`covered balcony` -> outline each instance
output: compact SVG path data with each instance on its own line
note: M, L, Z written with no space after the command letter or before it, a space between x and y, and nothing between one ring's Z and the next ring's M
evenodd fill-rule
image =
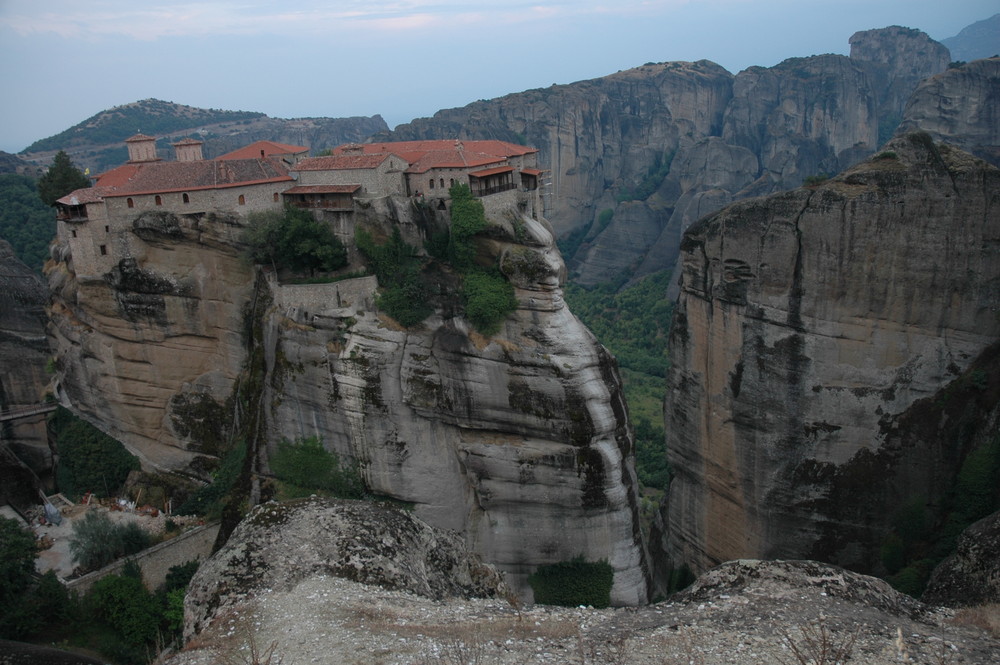
M361 185L298 185L282 192L284 201L287 205L300 208L349 211L353 209L354 196L361 190Z

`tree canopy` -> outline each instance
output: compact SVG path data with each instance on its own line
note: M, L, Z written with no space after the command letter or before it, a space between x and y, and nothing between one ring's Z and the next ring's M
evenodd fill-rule
M40 272L49 252L49 244L56 232L56 224L53 211L42 202L36 190L36 183L31 177L15 174L2 174L0 178L0 236L9 242L18 258L32 269Z
M39 195L43 202L50 206L54 205L58 199L76 190L90 186L90 182L86 175L74 166L68 155L60 149L48 170L38 181L38 189Z
M248 218L248 226L244 237L250 257L257 263L270 263L296 271L332 271L347 265L347 252L328 225L316 220L309 211L296 208L288 208L281 212L266 212L251 214Z

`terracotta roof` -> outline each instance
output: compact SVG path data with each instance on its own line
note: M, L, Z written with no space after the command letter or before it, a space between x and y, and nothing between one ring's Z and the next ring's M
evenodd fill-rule
M484 177L513 171L513 166L502 166L500 167L490 168L472 172L469 172L468 176L479 177Z
M314 171L335 170L368 169L376 168L389 157L391 153L380 153L378 154L358 154L336 155L308 158L301 161L292 168L293 171Z
M172 146L193 145L202 145L203 141L198 140L194 139L188 137L180 140L180 141L171 144Z
M286 182L292 180L285 166L276 160L266 159L241 159L237 160L204 160L184 162L147 162L126 164L99 176L95 187L90 189L100 190L98 195L104 198L131 195L226 188L273 182Z
M340 146L333 151L335 155L369 155L390 153L398 155L410 163L407 173L422 173L434 168L458 168L481 167L493 164L502 164L510 157L536 153L537 149L497 140L478 140L462 141L450 139L357 144L347 144Z
M155 137L150 136L138 133L132 136L125 140L126 143L130 142L156 140Z
M325 193L352 194L362 188L361 185L299 185L283 191L283 194L308 194L317 193L321 194Z
M259 141L217 157L217 159L223 160L244 159L256 159L261 157L261 152L266 157L270 157L276 155L295 155L309 151L307 147L290 145L269 141Z
M107 188L90 187L76 190L55 201L63 205L74 206L92 203L97 203L103 200L102 195Z
M541 176L543 172L542 170L531 168L521 168L521 173L534 176Z

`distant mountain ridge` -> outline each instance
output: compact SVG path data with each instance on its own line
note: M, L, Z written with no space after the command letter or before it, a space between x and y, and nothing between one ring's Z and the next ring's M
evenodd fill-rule
M341 118L306 118L288 119L272 118L263 113L199 108L155 99L146 99L103 111L54 136L37 141L20 153L24 160L46 166L56 151L65 150L79 168L99 172L119 165L128 159L124 139L139 133L158 137L158 151L163 158L173 154L168 144L186 137L192 137L204 141L203 153L208 159L259 140L268 140L304 146L315 152L349 142L359 142L371 135L389 129L381 116Z
M969 61L991 57L1000 53L1000 12L989 18L972 24L966 27L954 36L940 41L950 50L953 61Z

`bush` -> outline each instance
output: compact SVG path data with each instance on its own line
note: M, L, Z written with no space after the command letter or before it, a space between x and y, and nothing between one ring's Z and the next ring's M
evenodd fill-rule
M107 623L130 646L152 645L157 637L161 619L161 612L154 596L143 586L142 581L130 576L111 575L96 582L88 596L88 600L98 617Z
M365 491L364 485L359 472L355 467L342 465L338 455L334 452L326 450L318 437L312 436L292 442L285 439L278 444L277 450L270 460L270 467L276 477L292 487L287 488L291 499L295 496L306 496L318 490L327 492L338 498L363 498Z
M610 593L613 582L613 569L607 561L587 562L581 556L568 561L538 567L528 580L535 596L536 603L571 607L585 605L600 608L608 607L610 603Z
M206 515L213 519L221 515L223 502L226 496L234 486L240 474L246 455L246 446L244 442L240 442L224 456L218 469L213 473L213 483L200 488L191 496L186 499L175 511L178 515Z
M362 229L358 229L355 234L357 246L369 263L379 282L382 292L377 301L377 306L406 328L420 323L433 311L428 302L428 295L420 276L420 262L416 255L414 248L404 242L398 227L394 227L392 235L388 241L382 244L375 243L371 235Z
M315 219L309 211L297 208L286 208L283 213L273 212L252 213L248 218L248 226L244 234L250 258L257 263L270 263L296 271L307 271L312 275L316 270L332 271L347 265L347 251L328 225Z
M63 407L58 407L49 421L49 425L55 435L56 447L59 453L59 462L56 473L57 483L61 492L76 500L88 490L99 496L111 496L116 494L125 481L130 471L139 469L141 465L138 458L129 453L121 443L79 418Z
M115 525L105 513L93 511L87 512L84 518L73 523L73 535L70 540L70 549L76 561L85 568L91 570L98 569L124 556L134 554L150 546L152 540L149 534L134 522Z
M465 271L473 266L476 252L473 240L474 236L487 228L487 222L483 205L481 201L472 195L470 188L467 184L459 183L449 188L449 194L451 198L451 223L449 253L449 259L451 264L460 271Z
M499 274L477 271L465 275L462 292L466 316L479 332L485 335L493 335L498 331L502 322L516 309L518 304L512 285Z
M32 584L35 570L35 560L37 553L34 536L16 520L0 517L0 637L10 639L18 639L31 632L36 624L34 617L25 612L25 606L20 602L27 591Z

